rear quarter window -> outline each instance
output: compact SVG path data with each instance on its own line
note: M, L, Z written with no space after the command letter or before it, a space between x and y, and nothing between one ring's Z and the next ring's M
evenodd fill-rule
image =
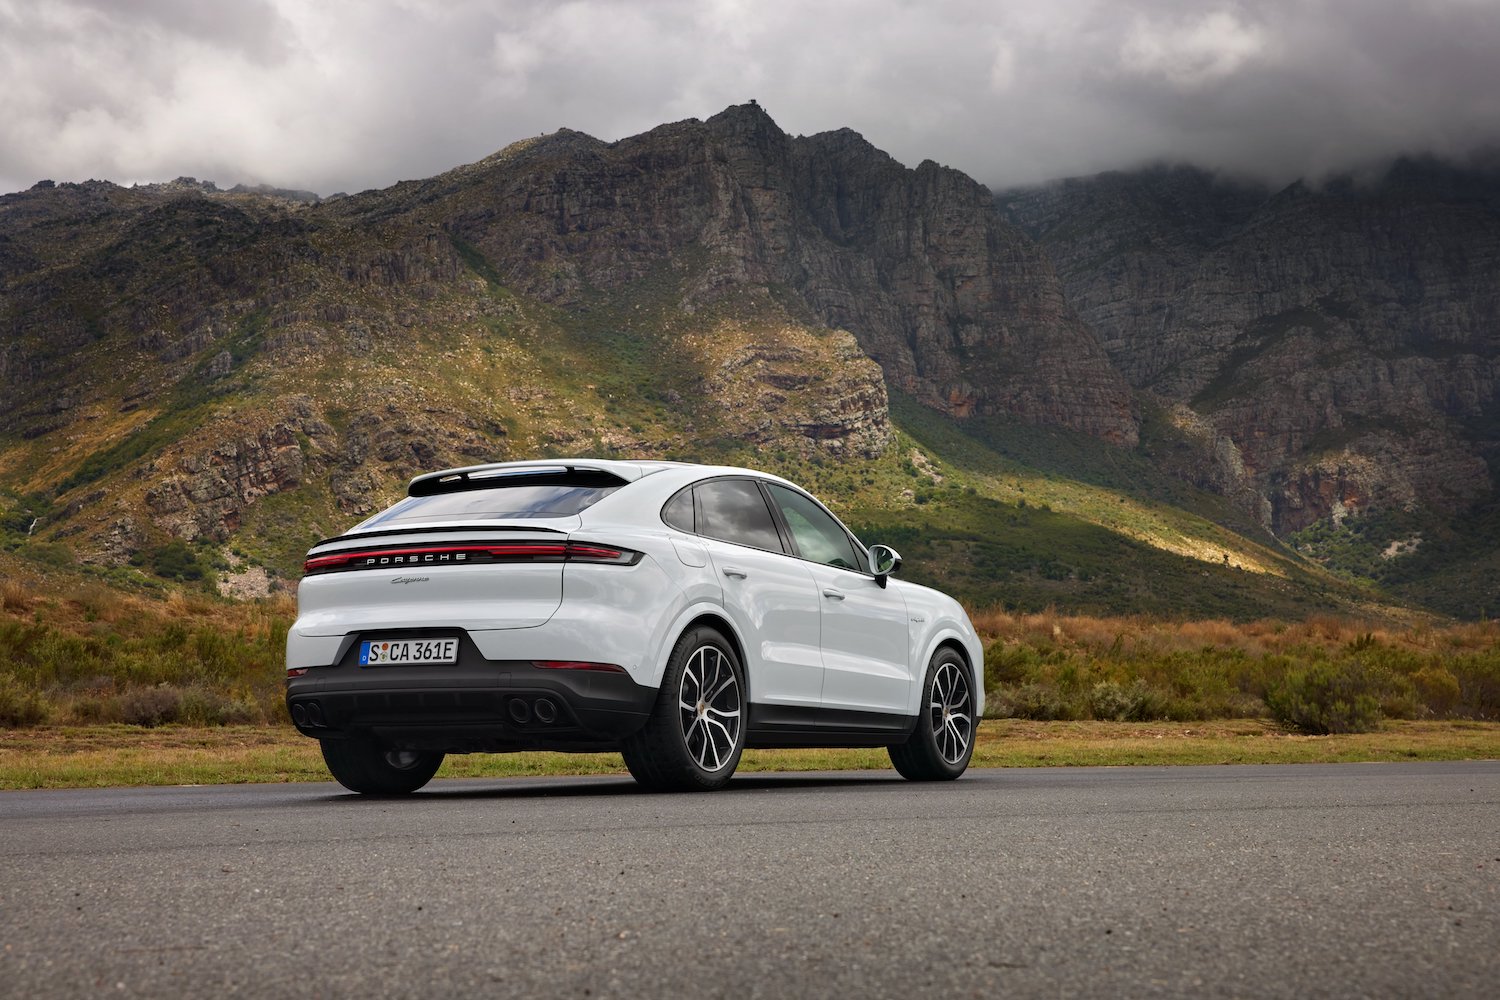
M682 491L675 496L662 508L662 519L667 525L689 533L695 532L695 524L693 494L693 490L689 488Z
M757 485L753 481L729 479L701 483L695 487L699 506L698 533L706 536L776 552L784 551L769 508Z

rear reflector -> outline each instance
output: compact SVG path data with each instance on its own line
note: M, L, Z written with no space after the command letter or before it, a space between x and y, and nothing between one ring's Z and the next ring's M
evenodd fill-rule
M484 543L432 546L387 547L368 549L353 549L307 558L303 570L309 574L347 570L450 565L505 562L580 562L631 565L639 561L641 554L635 551L595 544L548 542Z
M543 661L532 661L534 666L543 669L582 670L625 673L625 669L619 665L607 663L587 661L567 661L545 660Z

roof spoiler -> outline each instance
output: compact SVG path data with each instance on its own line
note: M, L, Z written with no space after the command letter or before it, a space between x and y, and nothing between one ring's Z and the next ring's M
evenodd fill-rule
M590 463L559 461L502 463L448 470L423 475L410 480L407 496L418 497L470 490L500 488L524 485L557 485L599 488L623 485L635 477L620 476L621 468L606 469Z

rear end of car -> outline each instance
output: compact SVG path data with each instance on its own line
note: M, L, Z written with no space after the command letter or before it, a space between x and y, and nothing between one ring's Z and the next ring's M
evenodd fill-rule
M407 498L339 537L321 542L309 552L298 596L299 613L287 641L287 706L298 731L325 742L352 741L391 751L439 753L545 748L587 750L612 747L646 721L657 693L648 678L654 608L675 585L641 546L584 529L583 511L650 472L650 467L623 463L532 463L453 470L413 479Z

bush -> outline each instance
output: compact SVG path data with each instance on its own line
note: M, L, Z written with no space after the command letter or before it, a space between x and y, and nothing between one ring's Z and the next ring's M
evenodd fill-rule
M9 675L0 675L0 727L15 728L39 725L47 720L49 713L47 705L36 693L25 688L14 678Z
M14 611L25 612L29 610L30 604L30 595L28 589L18 581L7 578L0 586L0 608L6 611Z
M239 698L233 697L203 686L194 686L182 691L180 721L188 725L215 726L242 724L262 721L262 713L258 705Z
M194 581L203 579L204 571L194 551L184 542L177 538L154 550L151 556L151 567L157 575L164 578L185 581Z
M1319 663L1306 670L1290 671L1266 692L1266 702L1274 718L1282 724L1308 733L1321 734L1367 732L1376 727L1381 719L1380 699L1381 687L1359 660L1341 663Z
M1486 653L1458 657L1450 662L1450 669L1459 684L1460 692L1460 714L1477 719L1500 719L1500 650L1493 650Z
M1432 665L1424 668L1413 675L1412 680L1420 699L1430 713L1439 716L1447 716L1452 714L1459 703L1461 695L1460 683L1449 670L1439 665Z
M1038 684L1023 684L1003 687L996 694L993 714L1001 717L1030 719L1040 721L1069 720L1078 718L1081 714L1055 687Z
M179 721L182 717L183 697L180 691L166 684L155 687L130 689L116 699L119 721L129 724L153 727Z
M1113 681L1102 681L1094 685L1089 694L1089 704L1093 718L1100 720L1121 721L1149 721L1167 716L1168 697L1138 678L1127 686Z

